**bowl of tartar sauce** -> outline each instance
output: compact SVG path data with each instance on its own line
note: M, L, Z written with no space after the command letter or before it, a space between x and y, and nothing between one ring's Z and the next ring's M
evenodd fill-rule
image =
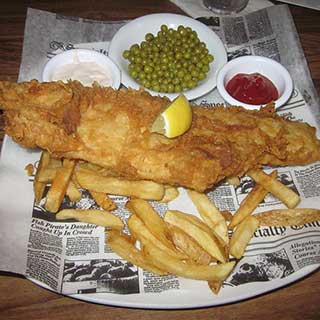
M55 56L48 61L45 66L42 73L42 82L60 81L59 80L66 82L69 80L78 80L85 86L91 86L95 82L104 87L111 87L115 89L119 88L121 81L121 72L115 63L107 56L94 50L82 49L71 49Z

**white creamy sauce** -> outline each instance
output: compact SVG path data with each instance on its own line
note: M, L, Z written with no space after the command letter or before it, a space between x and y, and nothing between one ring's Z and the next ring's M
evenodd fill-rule
M52 81L56 81L61 80L65 82L69 80L76 80L80 81L83 85L87 86L91 86L96 80L101 86L111 86L113 82L111 71L106 67L102 67L95 62L81 61L75 59L73 63L68 64L61 66L53 72L52 77Z

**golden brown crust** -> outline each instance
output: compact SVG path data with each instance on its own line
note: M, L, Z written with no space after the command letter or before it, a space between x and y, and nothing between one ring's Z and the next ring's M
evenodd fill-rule
M77 158L98 164L130 179L148 179L163 183L184 186L202 191L212 186L225 177L242 175L249 169L256 168L264 164L273 165L283 165L304 164L320 160L320 145L315 136L315 129L306 124L292 122L277 116L272 105L267 106L259 111L249 111L239 107L217 107L213 108L193 107L193 121L190 130L183 135L174 139L168 139L163 136L150 132L150 126L163 107L169 103L167 99L151 96L142 90L116 90L96 86L89 88L84 87L78 82L41 84L36 81L19 84L0 82L0 107L6 110L6 132L19 143L27 147L39 146L61 157Z

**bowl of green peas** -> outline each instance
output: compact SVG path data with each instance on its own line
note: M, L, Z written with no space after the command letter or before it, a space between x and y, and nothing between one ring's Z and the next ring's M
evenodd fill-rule
M190 100L198 98L213 90L216 86L216 79L218 71L227 61L227 56L225 48L222 42L215 32L201 22L183 15L161 13L143 16L131 21L122 27L114 36L109 46L109 56L118 66L121 70L121 82L127 87L138 89L142 87L153 95L166 96L172 100L182 93Z

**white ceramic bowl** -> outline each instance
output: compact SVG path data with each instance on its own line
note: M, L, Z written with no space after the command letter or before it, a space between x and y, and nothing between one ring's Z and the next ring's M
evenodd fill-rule
M279 97L275 102L275 107L278 108L286 103L286 102L291 96L293 88L293 81L288 71L279 63L272 59L260 56L243 56L230 61L219 70L217 77L217 88L220 94L228 104L242 106L248 109L259 109L262 105L257 105L247 104L237 100L230 95L226 90L226 86L229 80L239 73L246 73L248 74L257 72L271 80L278 90Z
M93 50L83 49L72 49L58 54L49 60L45 66L42 73L42 81L46 82L53 81L53 77L55 72L60 69L75 62L80 65L85 62L87 67L89 63L95 63L95 66L109 72L111 76L112 81L111 88L118 89L120 85L121 81L121 73L119 69L115 63L107 56L101 53L99 53ZM75 78L72 80L81 80ZM99 79L97 82L99 83Z
M145 35L149 32L155 34L159 31L162 24L166 24L170 28L177 29L179 25L188 26L197 32L198 36L201 41L205 42L210 53L214 56L214 60L210 65L210 70L207 74L207 78L198 84L196 88L183 92L187 99L191 100L199 97L207 93L216 87L216 80L217 72L227 61L227 56L226 51L222 42L218 36L212 30L202 23L194 19L182 15L172 14L164 14L160 13L143 16L136 19L123 26L114 36L110 44L109 51L109 55L113 61L115 61L121 70L122 74L122 83L127 87L137 89L141 87L134 79L130 77L128 70L128 61L123 58L122 54L124 50L129 49L132 44L136 43L140 44L144 39ZM166 96L173 100L179 93L170 94L166 93L161 93L150 90L147 90L153 95Z

